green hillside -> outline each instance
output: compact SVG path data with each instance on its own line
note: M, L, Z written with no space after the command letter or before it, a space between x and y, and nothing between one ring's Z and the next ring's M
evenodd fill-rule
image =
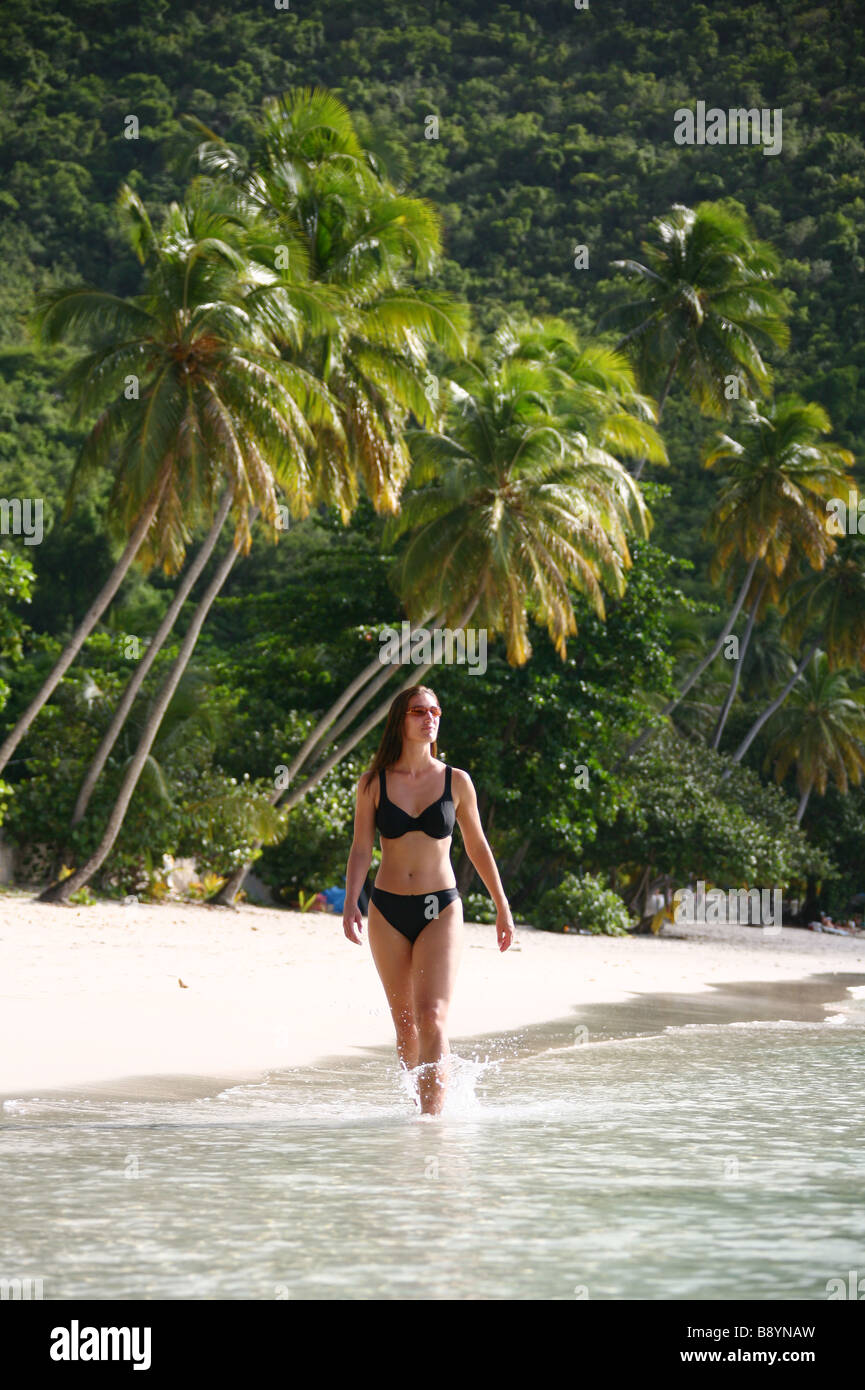
M833 441L853 454L860 479L865 448L865 245L865 136L862 121L865 45L860 8L852 3L661 4L656 0L612 0L579 9L563 0L517 5L293 0L286 10L229 0L213 5L146 0L133 8L111 0L55 6L6 2L0 85L0 495L44 498L49 530L42 546L16 549L36 570L32 604L12 608L30 626L40 662L70 633L117 556L121 532L106 524L107 474L87 485L66 521L62 505L86 426L74 423L57 383L71 349L34 347L26 328L40 290L81 280L122 297L138 292L141 270L118 225L114 201L123 182L137 192L155 222L189 185L199 136L189 115L235 145L249 145L263 98L300 86L327 87L345 102L382 175L411 195L429 199L441 213L445 251L429 284L469 302L478 331L491 332L507 317L556 316L586 338L618 343L617 310L635 291L612 262L642 258L652 222L676 205L726 201L780 257L776 280L789 310L790 347L768 353L776 397L790 392L826 408ZM260 544L226 582L196 659L233 736L231 754L211 738L214 775L271 775L273 752L237 756L239 734L257 737L230 692L246 679L286 747L332 685L353 672L357 626L379 622L392 579L379 518L364 501L346 533L326 508L299 527L289 547ZM709 576L710 544L702 533L720 486L699 455L721 425L701 414L677 380L661 422L671 466L648 465L643 476L655 520L651 546L636 547L660 594L639 657L648 712L670 693L673 669L690 670L695 650L718 632L726 599ZM677 145L674 113L699 101L716 108L762 108L783 113L783 148L774 156L756 145ZM857 887L850 823L865 825L865 801L854 788L846 798L830 788L826 804L814 795L803 824L821 853L833 847L826 825L836 824L838 899ZM353 557L330 591L333 651L312 655L321 634L304 630L302 585L288 614L273 600L297 584L296 555L306 553L317 584L328 568L321 555L343 549ZM101 635L150 629L167 605L174 582L156 570L128 575ZM766 702L765 672L778 645L771 618L759 630L724 744L732 748ZM711 673L679 715L684 738L707 737L725 687ZM539 882L552 877L597 834L606 811L598 802L582 829L535 863ZM628 698L629 670L615 662L598 630L591 651L569 646L573 660L607 672L613 700ZM38 662L22 676L8 652L1 671L12 691L5 719L20 714ZM276 707L267 647L279 646L289 713ZM254 609L261 646L238 661L238 634ZM19 838L48 801L40 792L9 828ZM747 761L769 783L768 744L758 743ZM587 688L572 699L590 725L595 706ZM348 777L331 837L342 845ZM536 680L550 655L547 636L538 632ZM513 857L519 823L517 812L502 833ZM647 619L653 608L636 586L633 601ZM496 719L478 700L472 719ZM534 677L504 670L515 684Z

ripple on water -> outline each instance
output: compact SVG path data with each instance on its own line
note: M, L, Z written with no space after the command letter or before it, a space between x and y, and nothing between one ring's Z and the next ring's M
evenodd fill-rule
M680 1025L659 1034L523 1053L519 1034L506 1056L469 1058L454 1052L447 1104L440 1116L420 1119L416 1077L381 1056L271 1073L264 1081L228 1087L213 1098L186 1101L14 1100L4 1104L0 1176L7 1199L0 1239L0 1265L44 1276L46 1298L574 1298L583 1286L592 1298L824 1298L826 1280L862 1265L865 1235L861 1196L865 1172L865 1131L859 1103L865 1032L858 999L848 1006L856 1022L786 1023Z

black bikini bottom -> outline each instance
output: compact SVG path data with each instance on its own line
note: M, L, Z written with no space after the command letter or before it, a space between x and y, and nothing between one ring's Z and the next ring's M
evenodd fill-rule
M427 923L439 916L446 906L461 896L457 887L444 888L431 893L411 895L389 893L374 886L371 891L371 900L389 923L413 944Z

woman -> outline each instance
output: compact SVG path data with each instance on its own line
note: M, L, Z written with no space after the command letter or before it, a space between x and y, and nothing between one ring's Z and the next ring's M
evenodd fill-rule
M418 1085L421 1113L439 1114L444 1102L449 1049L445 1028L463 944L462 904L449 856L454 822L459 824L467 854L496 903L499 950L509 949L515 928L495 862L479 821L475 790L468 774L437 759L437 736L441 711L432 690L417 685L398 694L391 705L379 750L357 787L354 836L347 867L344 930L348 939L360 945L364 925L357 901L371 862L375 827L380 830L382 858L368 908L370 948L392 1013L400 1062L408 1070L420 1067Z

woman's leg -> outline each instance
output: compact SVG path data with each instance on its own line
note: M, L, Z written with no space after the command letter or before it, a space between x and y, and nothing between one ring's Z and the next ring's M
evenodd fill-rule
M462 952L464 933L461 899L457 898L442 910L441 915L423 928L413 946L411 961L415 1017L419 1035L419 1064L426 1064L419 1074L418 1086L422 1113L439 1114L444 1103L450 1052L446 1031L448 1014Z
M414 1011L412 989L412 943L385 919L371 899L368 908L368 935L372 956L384 988L396 1032L397 1051L401 1062L409 1071L418 1065L419 1040Z

